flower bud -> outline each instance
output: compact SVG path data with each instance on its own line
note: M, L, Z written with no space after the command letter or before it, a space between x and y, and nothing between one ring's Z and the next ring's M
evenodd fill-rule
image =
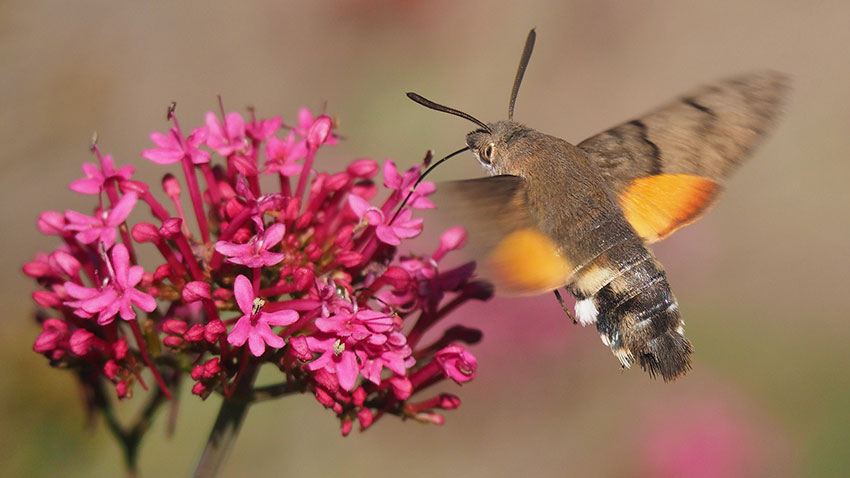
M209 283L202 281L191 281L185 285L181 292L181 297L187 304L205 299L212 299Z
M367 408L361 408L357 413L357 417L361 427L361 429L365 429L369 427L373 422L373 415L371 411Z
M40 215L37 222L38 227L41 232L48 235L57 235L63 233L66 222L63 214L53 211L46 211Z
M160 238L160 233L159 228L150 223L141 222L133 226L131 234L134 240L141 243L158 241Z
M345 171L352 176L359 178L367 179L373 177L377 172L380 166L374 160L368 159L358 159L351 163Z
M32 297L35 302L40 306L46 308L54 308L58 307L62 304L62 300L55 292L44 290L37 290L32 293Z
M331 118L325 115L321 115L311 125L306 137L308 144L313 147L317 147L325 143L329 136L332 128L332 122Z
M93 333L83 329L77 329L72 334L69 341L71 350L76 356L85 356L91 348L93 339L95 338Z
M311 285L312 285L315 279L312 269L302 266L295 270L293 274L293 281L297 290L303 290L307 289Z
M185 321L176 319L166 319L162 324L162 329L164 333L175 335L181 335L185 333L188 329L188 325Z
M110 359L104 364L103 371L104 375L111 380L115 378L120 368L114 360Z
M218 341L222 334L226 333L226 328L223 322L218 319L214 319L207 324L204 329L204 339L210 343L214 343Z
M182 225L182 219L178 218L169 218L163 222L163 224L159 231L160 235L166 238L170 239L182 233L181 229Z
M176 177L169 173L163 177L162 181L162 185L163 189L168 196L173 199L179 198L181 191L181 187L179 182Z
M184 342L183 338L176 336L168 336L163 339L163 344L168 347L176 348L181 346Z
M184 339L189 342L200 342L204 337L204 327L200 324L193 324L183 335Z

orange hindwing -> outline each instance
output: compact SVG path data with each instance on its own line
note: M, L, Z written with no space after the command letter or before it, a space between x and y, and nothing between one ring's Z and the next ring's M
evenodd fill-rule
M646 242L651 243L663 239L678 229L698 219L710 206L720 191L720 187L716 182L704 177L686 174L661 174L634 179L624 190L618 198L625 216L635 230Z

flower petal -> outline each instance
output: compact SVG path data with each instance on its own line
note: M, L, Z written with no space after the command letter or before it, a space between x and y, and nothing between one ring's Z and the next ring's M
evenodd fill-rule
M396 246L400 244L401 242L398 235L395 234L395 229L389 226L383 224L379 224L376 229L376 234L379 239L383 242L390 245Z
M102 180L91 178L83 178L72 182L69 187L72 191L77 192L83 194L99 194L103 183Z
M283 338L275 334L268 326L268 325L261 322L258 326L254 328L254 333L260 337L269 346L273 348L278 349L284 346L285 342Z
M285 226L280 223L275 223L264 232L263 237L263 249L267 250L271 248L280 242L284 236L285 232Z
M252 328L250 324L250 317L246 315L240 318L228 334L227 339L228 343L235 346L242 346L247 340Z
M284 326L289 325L295 322L299 319L299 315L296 311L290 310L279 310L281 311L269 312L261 312L261 319L268 323L269 325L280 326Z
M108 218L106 222L107 225L114 227L118 226L126 220L136 203L137 203L138 197L137 193L131 191L124 195L115 205L112 210L108 215Z
M142 292L136 289L132 289L124 294L130 293L130 299L132 303L142 310L146 312L152 312L156 307L156 300L150 295Z
M174 163L180 160L185 155L181 150L173 149L153 148L153 149L144 150L141 155L144 158L161 165L165 165Z
M129 261L129 254L127 248L122 244L116 244L112 249L110 254L117 284L122 290L132 286L128 286L129 270L130 266Z
M252 333L248 336L248 342L250 350L253 355L257 357L261 356L265 351L265 343L261 335L257 333L255 328Z
M223 241L218 241L215 245L215 250L225 256L232 257L248 255L252 255L252 246L249 244L239 244Z
M336 368L337 372L337 376L341 387L346 390L351 391L354 387L357 377L359 371L357 365L356 358L354 353L346 350L347 351L343 351Z
M253 302L256 297L253 290L253 286L250 280L243 275L238 275L235 281L234 288L234 293L238 306L243 313L249 316L252 314Z

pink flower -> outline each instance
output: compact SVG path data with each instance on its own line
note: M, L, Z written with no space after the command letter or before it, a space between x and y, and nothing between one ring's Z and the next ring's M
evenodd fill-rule
M444 257L447 252L463 248L466 243L467 237L467 231L461 226L456 226L446 230L440 237L440 246L432 255L433 260L439 262Z
M352 390L359 374L377 385L381 385L383 368L387 368L396 375L403 376L407 368L413 364L410 360L411 350L392 315L369 309L360 309L353 312L346 309L339 309L336 314L316 319L316 327L325 334L317 334L307 337L306 344L311 352L321 353L320 357L306 366L311 370L323 370L337 377L340 387L348 391Z
M306 366L308 370L315 371L323 369L336 377L341 388L348 391L353 390L359 371L356 356L352 350L348 349L340 339L333 336L327 336L319 337L312 335L307 337L307 345L311 352L319 352L321 356Z
M45 320L42 324L43 330L39 335L33 345L33 350L38 353L46 354L52 351L55 359L56 352L60 352L64 343L66 348L69 336L68 328L66 322L59 319L51 318Z
M262 310L265 301L255 296L250 280L240 274L235 280L234 292L237 303L243 314L228 335L227 340L231 345L242 346L247 340L252 354L257 357L263 355L266 345L276 349L282 348L285 343L283 338L273 333L270 326L287 326L298 320L299 316L297 312L290 310L283 310L272 312L266 312Z
M361 309L354 313L342 312L326 318L321 317L317 318L315 323L317 328L322 331L335 334L339 338L351 338L355 342L365 341L377 345L383 344L388 339L384 334L393 327L393 320L391 316L385 313L368 309Z
M120 199L111 210L99 210L94 217L85 215L71 210L65 212L66 223L64 230L77 231L76 239L85 244L90 244L96 241L102 243L105 249L111 248L115 241L117 233L116 228L122 224L129 215L138 200L136 192L129 192Z
M476 376L477 366L477 359L461 345L450 345L439 351L435 355L435 359L442 369L444 374L459 384L472 380Z
M206 141L207 146L218 152L221 155L227 157L234 153L243 151L248 146L245 135L245 124L242 116L238 113L234 112L227 114L223 124L213 112L208 112L205 117L208 134Z
M91 163L85 163L81 166L86 177L75 181L70 184L70 189L81 194L99 194L103 189L105 182L111 179L122 180L129 180L135 171L134 167L130 165L126 165L115 171L114 162L111 155L106 155L101 157L101 165L102 169L96 165Z
M329 117L322 115L315 118L313 116L309 109L305 108L301 108L298 113L299 125L294 128L294 131L299 135L306 138L311 129L315 123L321 120L323 121ZM323 144L333 145L337 144L337 139L335 135L331 134L324 139Z
M37 223L38 228L43 234L52 235L57 235L62 233L65 229L67 222L64 215L55 211L46 211L39 216Z
M254 120L246 126L246 133L253 141L260 142L269 140L282 125L282 119L280 115L272 118L264 120Z
M354 213L361 221L365 221L368 225L375 226L383 223L384 219L384 215L381 209L373 206L367 201L361 197L355 194L348 194L348 203Z
M285 255L281 253L269 252L273 247L280 243L285 233L285 226L279 223L275 223L264 232L254 236L246 244L237 244L225 241L220 241L216 243L215 250L223 255L228 257L227 261L232 263L239 264L254 268L266 266L271 266L279 263L284 259Z
M406 342L406 337L398 331L394 331L387 336L387 343L383 344L365 343L355 348L355 352L360 362L360 373L368 380L380 386L382 380L382 374L384 367L394 373L394 378L405 376L407 368L412 366L415 362L411 357L412 351ZM397 397L403 399L408 397Z
M92 148L101 163L82 167L86 177L70 184L73 191L95 195L98 205L92 218L77 212L46 212L39 217L38 228L46 234L58 235L62 245L23 266L24 272L39 284L31 296L44 311L38 313L41 331L32 347L57 367L72 369L89 397L99 396L94 387L110 384L122 400L132 398L137 385L150 389L150 375L165 398L191 375L193 393L204 399L217 392L226 400L242 399L241 390L253 386L255 366L271 364L286 385L265 387L261 395L307 391L336 415L344 432L351 431L355 418L362 431L390 414L434 424L444 422L434 409L457 408L459 400L407 400L439 382L466 382L476 374L476 359L460 345L478 342L482 333L458 325L432 335L437 324L468 299L487 299L492 292L483 282L472 280L472 263L444 271L438 268L446 254L462 246L466 236L460 228L446 231L432 255L397 256L397 247L422 232L423 220L413 218L413 210L433 206L426 198L435 189L432 183L422 183L399 214L395 213L419 176L422 165L400 172L391 160L384 164L383 179L390 191L379 190L379 165L371 159L357 159L336 172L320 168L322 146L336 143L331 117L301 110L295 127L279 138L282 118L258 119L251 110L250 124L238 113L205 116L205 125L185 137L171 107L169 111L170 130L149 135L155 146L141 155L157 164L180 163L180 172L166 172L160 184L167 202L160 203L151 185L131 179L132 167L115 168L113 159ZM151 215L134 225L127 220L131 212ZM155 261L146 272L133 258ZM260 181L260 173L279 173L274 181ZM191 199L192 216L182 208ZM102 403L91 403L92 410L102 409ZM116 315L128 322L116 324Z
M406 239L415 237L422 231L423 219L421 218L412 219L412 211L409 209L404 209L399 214L391 225L383 224L378 225L376 229L376 236L383 242L387 244L396 246L400 244L402 239Z
M121 318L128 321L134 320L136 316L133 305L148 313L156 309L156 302L153 297L134 288L141 282L144 272L142 266L130 266L128 249L122 244L116 244L111 251L111 263L114 274L113 280L109 282L103 290L81 286L72 282L66 282L64 286L69 295L78 300L65 303L75 309L75 315L88 318L98 314L98 324L103 325L113 322L115 314L120 314Z
M422 230L423 218L412 219L412 211L409 209L405 209L399 213L391 225L385 223L386 219L382 211L376 207L372 206L364 199L354 194L349 194L348 199L349 205L360 220L365 222L370 225L377 226L375 232L379 240L384 243L395 246L399 245L402 239L416 237Z
M266 174L277 173L287 177L296 175L301 173L303 169L303 165L297 164L295 162L306 157L307 153L306 142L303 140L295 141L295 133L291 131L285 141L275 136L270 138L267 143L265 153L267 158L264 171Z
M415 167L408 170L402 175L399 174L396 165L391 159L387 159L384 163L384 186L395 191L399 194L406 193L416 182L419 178L421 167ZM434 183L425 181L419 184L409 200L408 205L414 209L431 209L436 207L426 196L432 194L436 189Z
M188 156L193 164L201 164L208 163L210 158L209 153L198 148L206 140L208 133L207 127L196 128L188 138L183 138L179 129L175 126L168 130L168 135L164 135L158 132L151 133L150 138L158 147L146 150L141 153L143 157L150 160L155 163L164 165L174 163Z

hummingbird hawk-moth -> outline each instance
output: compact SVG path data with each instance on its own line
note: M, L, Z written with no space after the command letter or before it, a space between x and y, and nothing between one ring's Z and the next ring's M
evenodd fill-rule
M409 92L408 97L426 107L465 118L479 127L466 136L466 147L481 164L490 177L445 183L437 191L450 196L449 214L468 229L473 252L493 278L497 293L532 294L555 291L563 287L576 298L575 311L581 325L595 324L602 340L626 369L636 362L651 375L671 381L691 370L692 343L685 337L677 302L670 290L663 267L646 247L701 217L716 202L727 178L732 174L772 126L788 87L785 75L769 71L744 74L704 86L637 119L631 120L573 145L557 137L542 133L513 120L514 102L535 42L535 30L530 30L512 89L507 120L487 124L464 112L441 105Z

